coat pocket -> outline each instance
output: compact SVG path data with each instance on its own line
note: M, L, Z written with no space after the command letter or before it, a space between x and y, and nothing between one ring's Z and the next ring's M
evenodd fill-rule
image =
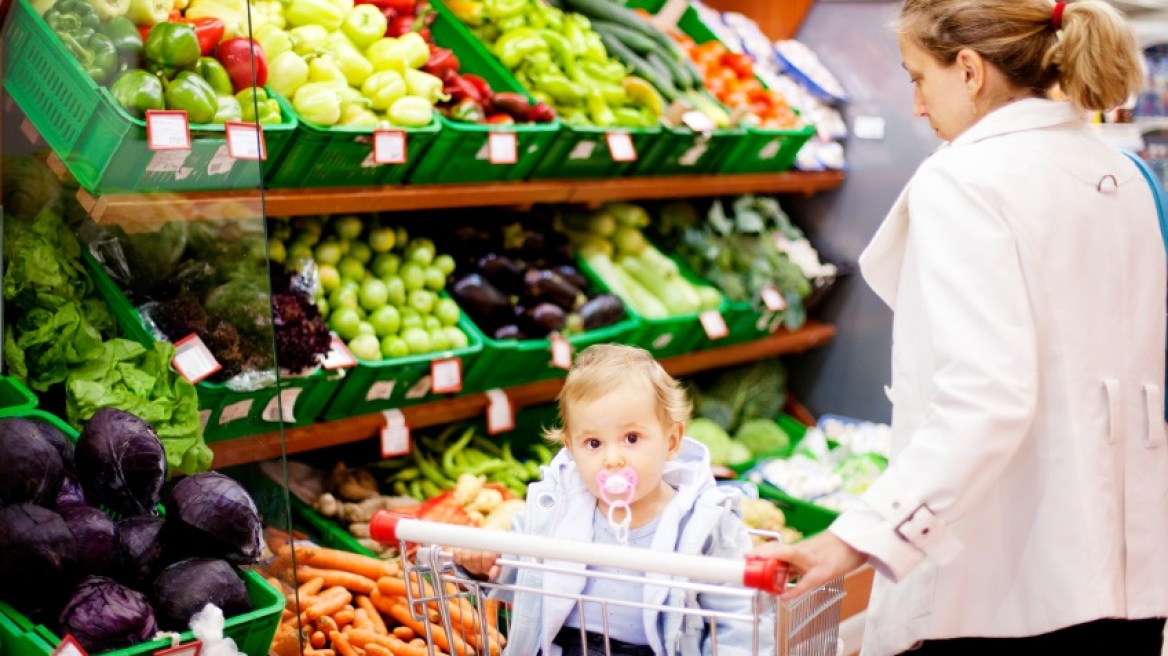
M1165 425L1165 400L1163 388L1156 384L1145 384L1143 388L1145 399L1145 405L1147 417L1147 428L1144 441L1145 447L1151 449L1162 447L1167 439Z
M1108 428L1106 438L1106 443L1110 445L1115 444L1121 434L1122 428L1122 410L1120 406L1120 385L1118 380L1112 379L1104 379L1102 382L1106 395L1108 415Z

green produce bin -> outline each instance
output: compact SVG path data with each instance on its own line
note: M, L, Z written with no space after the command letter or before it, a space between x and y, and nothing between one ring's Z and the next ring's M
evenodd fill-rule
M285 602L283 595L256 572L244 568L241 573L253 610L225 619L224 635L233 639L240 651L249 656L266 656L278 627ZM0 653L12 656L49 656L62 639L44 625L32 623L25 615L0 599ZM171 646L170 639L164 638L117 650L102 652L103 656L135 656L154 653ZM75 442L79 433L55 415L31 409L21 416L51 424ZM180 643L188 643L195 638L189 629L179 635Z
M401 184L412 165L418 163L435 140L442 128L437 119L428 126L419 128L395 128L404 132L406 140L406 161L401 164L375 164L373 157L373 129L368 127L318 126L299 118L295 141L285 152L279 163L265 178L269 187L279 188L359 186L375 186ZM277 95L283 113L298 116L290 101Z
M742 137L723 156L717 166L716 172L729 173L775 173L785 171L791 168L800 149L815 133L815 127L809 124L796 129L763 129L747 126ZM696 10L691 6L686 8L678 22L678 27L684 34L700 44L717 39L716 35L703 23ZM656 14L664 5L666 0L629 0L625 3L630 7L645 9Z
M5 376L0 376L0 418L16 416L21 416L37 407L38 401L37 397L21 383L16 379Z
M93 193L227 190L257 190L261 183L261 166L255 162L230 158L223 125L196 125L191 128L191 151L150 151L147 146L145 121L129 116L114 99L107 88L95 84L26 0L15 0L2 36L5 46L5 76L3 85L28 119L85 189ZM296 129L296 117L285 115L281 124L262 126L267 154L262 168L269 171L291 142Z
M519 340L511 339L497 340L483 335L484 348L482 353L473 369L465 375L464 391L482 391L567 376L567 371L551 365L551 340L547 338ZM566 336L566 340L573 347L573 356L588 346L600 343L628 343L628 336L638 328L640 322L626 309L626 316L612 325Z
M434 395L430 390L430 374L431 362L437 359L457 357L461 359L465 390L466 375L473 367L483 348L483 335L464 313L459 320L458 326L468 338L468 346L464 348L377 361L358 360L358 365L348 371L338 391L324 413L324 420L329 421L427 402L444 395ZM444 291L441 298L450 298Z
M410 172L407 179L410 184L493 182L525 180L543 158L562 127L558 118L550 123L493 126L450 120L438 115L442 128L430 149ZM478 41L442 3L435 1L432 6L437 10L437 17L431 28L434 41L454 51L461 64L460 72L475 74L485 79L496 92L503 91L527 94L513 77L496 64ZM492 164L489 160L488 144L491 132L509 132L515 134L517 159L514 164Z
M633 171L633 175L691 175L715 173L720 170L721 163L735 149L739 147L747 132L741 128L729 128L717 129L707 133L697 133L687 127L670 127L666 126L652 148L640 159Z
M204 440L209 443L277 430L280 422L286 427L304 426L317 420L343 380L344 372L330 372L322 369L303 377L293 377L282 374L278 377L278 385L254 391L237 391L229 389L226 384L204 381L196 385L200 411L204 425ZM123 336L149 347L156 341L137 311L101 266L86 250L82 253L95 285L116 319ZM291 416L292 421L285 421L280 412L282 402L284 416Z

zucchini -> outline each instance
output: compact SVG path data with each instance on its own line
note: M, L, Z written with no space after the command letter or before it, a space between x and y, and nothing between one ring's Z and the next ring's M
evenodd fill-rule
M598 31L604 45L610 55L625 63L638 75L653 85L668 100L672 102L678 98L681 94L671 78L664 76L658 69L628 47L612 34Z
M657 42L639 31L631 29L621 24L598 20L594 20L591 24L594 30L608 33L617 38L628 47L639 54L646 55L659 48Z
M591 20L597 20L618 24L638 32L665 46L671 42L668 36L664 35L630 9L611 0L561 0L566 8L588 16Z

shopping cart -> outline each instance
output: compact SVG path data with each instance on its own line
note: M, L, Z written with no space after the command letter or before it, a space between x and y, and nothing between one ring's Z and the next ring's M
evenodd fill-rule
M839 578L786 603L776 596L787 584L787 566L773 559L734 559L676 554L488 530L417 520L381 511L370 524L372 538L387 544L399 543L406 584L406 602L414 625L429 647L431 656L442 653L498 656L510 635L509 612L496 599L522 593L569 599L582 627L585 609L596 610L604 627L602 645L590 644L582 628L579 634L584 653L615 653L609 642L608 608L621 606L682 616L683 627L702 622L707 654L718 655L718 627L735 627L738 636L748 635L752 654L784 656L836 656L843 589ZM715 595L722 602L715 606L733 610L713 610L688 603L683 607L614 600L471 578L455 568L449 548L477 549L509 555L498 560L500 566L579 576L581 571L563 564L583 564L593 568L627 570L633 574L588 569L587 576L667 589L692 601L702 595ZM510 654L506 656L536 656L532 654ZM683 651L682 656L701 656Z

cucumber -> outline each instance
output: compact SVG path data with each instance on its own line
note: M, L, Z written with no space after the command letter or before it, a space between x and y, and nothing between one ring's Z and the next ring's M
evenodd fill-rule
M562 0L562 4L569 9L583 14L594 20L598 20L618 24L638 32L660 43L670 40L666 35L662 34L651 25L631 10L611 0Z
M687 71L678 60L674 59L667 54L659 51L655 51L648 54L647 59L650 64L660 67L664 67L675 82L675 86L681 90L692 90L695 86Z
M675 85L674 81L624 44L620 39L609 33L598 31L604 45L610 55L615 57L632 68L633 72L651 83L668 101L675 101L682 93Z
M593 20L591 24L594 30L608 33L617 38L628 47L639 54L646 55L659 48L657 42L637 30L631 29L620 24L597 20Z

